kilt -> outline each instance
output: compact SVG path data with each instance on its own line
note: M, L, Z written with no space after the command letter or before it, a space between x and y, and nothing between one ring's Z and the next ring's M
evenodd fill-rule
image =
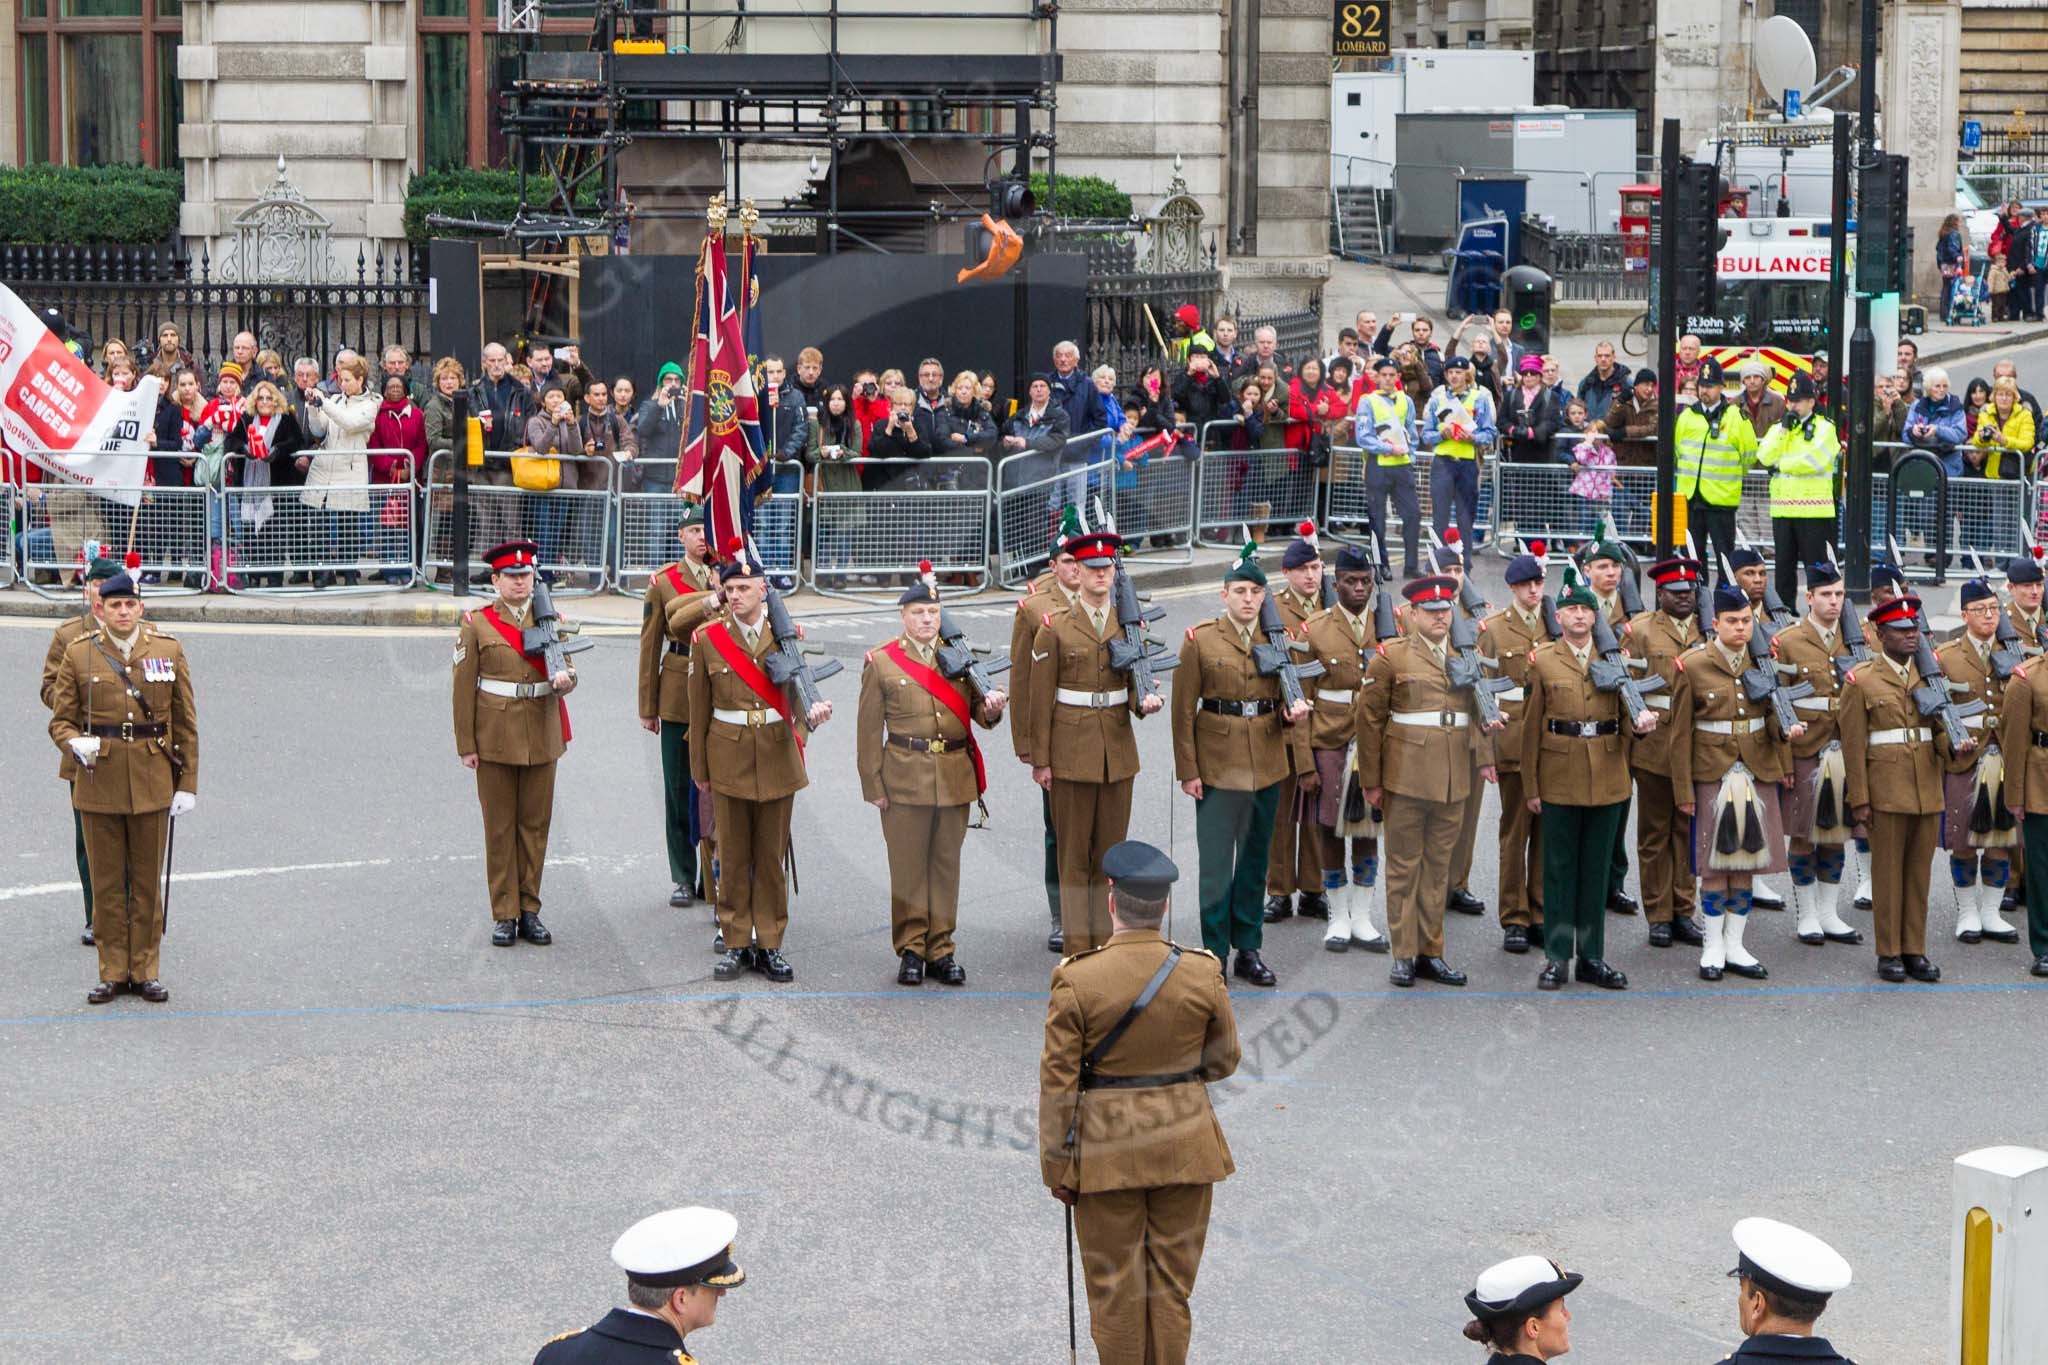
M2016 851L2016 845L2008 844L1990 847L1978 843L1969 828L1975 773L1974 767L1969 773L1945 773L1943 779L1944 804L1941 831L1941 848L1953 853L1983 851L2009 856Z
M1695 876L1724 875L1766 875L1785 872L1787 868L1787 847L1780 799L1783 792L1777 784L1758 780L1755 784L1759 804L1763 814L1767 863L1740 873L1718 873L1711 868L1714 806L1722 783L1715 781L1694 783L1695 814L1693 818L1692 867Z

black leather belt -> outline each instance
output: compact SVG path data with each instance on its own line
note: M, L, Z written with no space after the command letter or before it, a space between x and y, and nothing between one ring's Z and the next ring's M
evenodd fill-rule
M667 653L687 656L690 651L689 643L670 640L667 644Z
M886 735L886 742L892 746L916 752L943 754L954 751L965 751L966 741L949 741L943 738L921 738L892 734Z
M2032 742L2035 747L2048 748L2048 732L2036 730L2032 732Z
M1209 698L1200 698L1199 709L1207 713L1225 716L1249 718L1269 714L1277 710L1279 704L1271 699L1249 700L1240 701Z
M97 737L130 740L148 738L163 738L167 733L167 726L164 722L142 723L125 722L121 724L95 724L85 727L89 734Z
M1565 736L1587 738L1618 734L1619 722L1612 720L1593 722L1564 721L1552 719L1546 722L1550 733Z
M1084 1091L1094 1089L1135 1089L1158 1088L1200 1080L1201 1074L1198 1069L1168 1074L1132 1076L1107 1076L1084 1070L1079 1081L1079 1088Z

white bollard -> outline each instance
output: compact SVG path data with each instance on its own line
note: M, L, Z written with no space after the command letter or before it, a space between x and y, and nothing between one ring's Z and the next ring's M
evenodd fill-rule
M2048 1274L2048 1152L2019 1146L1997 1146L1966 1153L1954 1162L1950 1346L1945 1356L1948 1365L2037 1365L2048 1353Z

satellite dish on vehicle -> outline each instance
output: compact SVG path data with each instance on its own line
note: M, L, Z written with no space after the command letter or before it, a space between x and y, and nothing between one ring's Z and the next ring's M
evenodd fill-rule
M1817 77L1817 63L1812 43L1801 26L1788 15L1774 15L1758 27L1752 46L1754 70L1768 97L1774 101L1782 101L1787 90L1805 92L1814 87Z

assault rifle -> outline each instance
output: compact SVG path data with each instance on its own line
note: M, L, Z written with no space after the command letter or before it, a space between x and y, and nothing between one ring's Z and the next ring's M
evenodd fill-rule
M1631 675L1631 669L1648 670L1648 660L1628 657L1605 614L1595 609L1593 616L1593 643L1597 657L1589 663L1588 675L1597 690L1619 694L1627 714L1626 723L1633 728L1637 717L1650 708L1644 696L1666 686L1661 678L1650 672L1640 682Z
M987 696L995 687L992 675L1009 669L1012 663L1005 652L973 645L948 609L942 607L935 660L941 675L956 681L965 680L972 690L977 701Z
M536 574L531 604L531 624L522 632L521 647L526 654L539 654L550 681L568 669L567 656L593 648L594 641L576 636L576 626L563 623L552 601L551 592L543 576ZM574 637L564 643L564 635Z
M1963 723L1965 718L1983 713L1988 709L1984 701L1974 698L1959 704L1953 698L1954 694L1968 694L1969 686L1947 680L1934 654L1923 624L1914 656L1914 663L1922 678L1922 686L1913 690L1911 695L1922 717L1935 719L1940 723L1949 741L1952 752L1960 751L1973 737L1969 728Z
M1488 676L1484 669L1490 667L1498 669L1498 660L1483 657L1478 651L1479 621L1470 615L1454 615L1450 628L1446 671L1449 682L1454 689L1469 691L1482 728L1491 729L1504 720L1497 702L1497 694L1512 689L1515 685L1512 680L1502 676Z
M1259 675L1277 678L1286 709L1292 710L1295 704L1307 701L1300 682L1322 675L1326 670L1321 662L1313 658L1298 663L1291 657L1295 651L1310 652L1308 642L1294 640L1288 635L1273 597L1269 593L1262 601L1259 619L1259 630L1267 642L1253 645L1252 656Z
M1780 735L1789 735L1793 727L1800 723L1793 702L1813 694L1813 685L1806 682L1788 684L1781 680L1785 676L1796 676L1798 670L1794 666L1780 663L1772 651L1771 645L1760 630L1752 630L1748 646L1751 667L1740 674L1740 682L1749 701L1769 704L1780 726Z
M1109 662L1111 667L1125 674L1135 695L1139 698L1156 693L1155 673L1170 671L1178 662L1177 657L1166 652L1160 642L1146 634L1146 625L1165 616L1164 608L1148 607L1136 591L1120 556L1116 561L1112 592L1112 601L1122 634L1109 642Z
M771 682L778 686L794 685L803 713L804 722L810 729L809 713L823 698L817 683L842 671L841 660L824 656L823 648L806 646L778 591L769 581L766 585L765 599L769 628L776 647L762 659L763 667ZM810 662L812 656L823 660L815 665Z

